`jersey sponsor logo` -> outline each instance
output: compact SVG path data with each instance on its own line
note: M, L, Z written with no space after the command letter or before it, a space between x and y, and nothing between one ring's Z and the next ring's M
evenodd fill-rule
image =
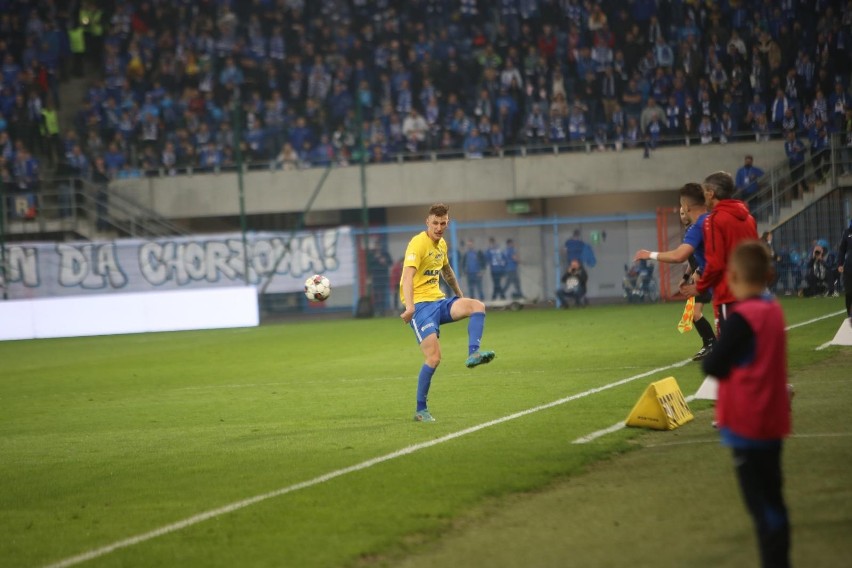
M441 271L439 269L436 269L432 270L425 270L423 274L426 276L434 276L439 275Z
M417 257L415 253L410 253L407 258L407 260L412 261L416 260Z

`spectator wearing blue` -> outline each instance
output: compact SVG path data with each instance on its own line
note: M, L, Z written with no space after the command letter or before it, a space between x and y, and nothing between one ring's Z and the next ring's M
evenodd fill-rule
M658 66L670 68L674 65L674 55L671 48L662 36L658 36L654 48L654 55Z
M743 199L747 199L757 193L758 189L757 180L764 175L764 171L753 165L753 155L746 155L744 161L744 165L738 169L735 182L737 190L742 195Z
M504 289L507 293L509 288L513 286L514 290L511 294L511 298L516 299L523 298L518 270L520 261L518 252L513 239L507 239L504 252L506 261L506 279Z
M836 130L841 130L845 119L847 108L852 101L845 91L841 82L836 82L834 86L834 92L830 95L828 104L830 113L832 126Z
M480 250L476 250L473 239L468 239L466 243L466 248L463 258L463 269L467 282L468 297L479 299L484 299L484 291L482 285L482 273L485 263L485 254Z
M585 244L581 237L581 233L579 229L575 229L571 238L565 241L566 255L566 260L569 265L572 260L582 260L583 251Z
M126 160L125 155L119 150L118 146L114 141L109 144L107 151L104 154L104 161L108 172L113 176L124 167Z
M586 118L582 106L578 104L574 104L571 111L568 121L568 129L571 142L585 142L587 131Z
M786 96L783 89L779 88L776 91L776 97L772 102L770 108L770 121L773 126L781 128L785 112L791 107L789 99Z
M794 192L793 199L800 197L800 190L805 191L804 178L805 146L796 136L794 131L790 130L786 132L786 138L784 147L788 160L789 168L794 187Z
M559 144L565 142L566 138L565 125L565 121L557 107L552 107L550 113L548 138L551 143Z
M226 86L230 85L232 86L239 87L244 81L244 76L241 69L236 65L233 57L227 57L223 68L219 76L219 81L221 85Z
M470 130L469 135L465 138L463 147L467 157L470 158L483 158L488 145L488 142L485 137L481 135L478 128L474 127Z
M830 130L821 117L817 116L814 126L810 129L809 133L811 161L815 177L820 180L824 177L830 164L825 160L827 152L830 146Z
M502 299L506 299L503 283L506 272L506 257L504 252L499 246L494 237L489 237L489 246L486 252L486 256L491 274L492 284L492 291L491 300Z

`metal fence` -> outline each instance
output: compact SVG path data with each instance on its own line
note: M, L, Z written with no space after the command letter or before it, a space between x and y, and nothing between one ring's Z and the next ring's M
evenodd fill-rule
M453 220L445 237L449 246L451 263L465 294L485 300L490 307L516 309L530 304L559 307L556 291L561 287L561 277L567 265L565 242L578 230L595 258L588 265L588 297L592 303L624 300L627 296L625 277L632 264L632 255L640 248L658 248L657 214L652 213L587 217L558 217L505 221L469 222ZM353 229L360 277L352 287L334 287L331 300L323 304L310 304L299 294L272 294L261 297L261 306L266 313L289 312L317 313L351 308L357 316L360 309L378 315L396 315L401 310L398 289L400 264L408 242L415 234L425 229L425 225L369 228L367 235L368 248L364 249L364 229ZM470 248L485 251L491 238L503 250L509 240L513 241L519 257L519 285L500 292L486 261L481 272L482 294L472 291L470 275L465 273L463 255ZM643 294L629 299L650 302L659 300L659 279L655 272L647 280ZM676 240L680 239L679 226L671 227ZM386 258L383 263L372 260L379 256Z
M139 237L152 237L188 234L184 229L153 211L112 190L106 184L100 185L77 177L71 178L53 178L41 181L37 189L28 191L0 189L0 198L5 206L0 209L0 228L8 235L43 239L47 236L61 240L68 238L80 238L95 239L111 233L118 236Z
M838 133L831 135L830 146L821 150L806 152L802 161L797 163L787 160L772 168L756 182L757 190L752 193L738 196L746 201L753 215L764 230L781 225L796 215L802 208L826 195L844 182L841 178L852 172L852 147L845 144L844 138Z
M589 153L599 151L649 152L657 148L692 146L702 145L701 137L696 133L685 135L664 135L654 139L623 140L610 137L596 138L592 132L586 139L578 141L560 141L528 140L514 145L497 148L491 147L482 152L470 153L461 148L440 148L437 143L426 143L423 148L414 151L406 150L390 152L381 158L381 163L436 162L447 160L492 158L496 157L553 154ZM291 169L324 168L330 165L341 167L358 165L361 161L357 153L352 154L336 147L333 156L326 160L313 162L304 157L292 162L285 162L274 156L264 159L246 158L243 163L244 169L251 171ZM239 168L234 160L216 166L203 166L196 164L178 164L168 167L145 168L140 165L133 150L130 162L137 166L120 173L126 177L162 177L203 173L235 172ZM762 136L749 131L739 131L724 138L724 142L716 135L709 144L767 140L771 138L778 139L783 134L779 131L772 131ZM368 154L367 163L377 163Z

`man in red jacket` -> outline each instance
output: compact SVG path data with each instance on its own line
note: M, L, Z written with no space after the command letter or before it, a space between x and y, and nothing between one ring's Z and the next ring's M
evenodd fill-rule
M703 185L706 204L710 212L703 225L706 266L700 278L694 285L681 285L681 292L688 296L695 296L712 290L714 313L718 332L727 315L728 310L736 301L726 279L726 270L731 252L741 241L749 239L758 239L756 222L743 201L732 198L736 190L733 178L730 173L720 171L712 174L705 178Z

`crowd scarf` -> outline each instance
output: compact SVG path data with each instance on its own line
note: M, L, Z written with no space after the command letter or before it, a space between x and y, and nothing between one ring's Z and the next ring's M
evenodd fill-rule
M690 297L686 302L683 314L677 326L678 331L682 334L687 332L693 329L693 320L695 300L695 297Z

